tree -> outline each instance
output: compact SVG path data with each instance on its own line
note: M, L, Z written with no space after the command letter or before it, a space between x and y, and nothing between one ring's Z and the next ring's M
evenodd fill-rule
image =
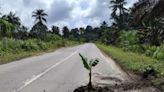
M131 23L131 26L134 30L134 28L138 29L142 29L139 32L139 36L138 34L140 41L140 43L148 43L152 45L160 45L160 42L163 42L164 36L164 30L163 32L164 26L163 27L164 22L163 18L164 12L163 14L164 9L163 4L164 6L164 1L162 0L140 0L135 4L133 5L135 6L133 6L130 14L132 17L129 22ZM157 3L154 3L155 2Z
M82 27L80 27L79 30L79 34L82 35L84 34L85 29Z
M79 36L79 32L78 28L74 28L76 29L72 29L70 33L73 38L78 38Z
M106 21L103 21L101 24L100 28L103 29L104 29L108 27L108 23L107 25Z
M111 27L108 27L104 29L103 30L101 33L101 35L100 39L103 43L108 44L115 44L115 43L118 38L118 33L119 33L116 29ZM101 30L102 30L102 29L101 28Z
M20 18L16 16L16 14L12 12L11 12L7 15L3 15L2 18L3 19L16 26L18 26L22 23L20 23Z
M45 23L43 22L47 23L47 21L45 17L46 16L48 16L44 11L43 9L39 9L35 11L34 10L32 17L33 17L37 20L34 21L38 22Z
M89 72L89 79L88 88L89 90L93 88L92 85L92 68L96 66L99 62L99 60L97 59L93 59L89 60L81 54L79 52L79 56L80 56L83 63L85 69L86 68Z
M27 40L29 35L28 30L28 28L24 26L20 26L17 30L18 31L13 33L13 37L19 39L23 40Z
M147 24L149 20L147 19L146 18L147 14L148 16L149 11L151 11L151 7L155 6L151 4L153 3L150 3L150 0L139 0L139 1L135 3L131 9L130 15L131 17L129 21L131 24L130 26L133 28L142 28L145 26L142 24Z
M139 36L138 34L141 43L147 43L153 45L158 45L156 46L160 45L161 42L164 42L164 25L163 27L164 23L164 20L160 19L156 19L152 21L145 25L144 26L143 30L141 30L138 32Z
M64 26L62 31L63 33L63 37L65 38L69 38L70 32L67 26Z
M12 32L15 28L15 26L7 21L3 19L0 19L0 33L1 37L11 37L12 36Z
M100 29L101 29L100 36L101 37L102 37L105 30L108 26L108 25L104 20L101 24Z
M59 27L55 26L52 26L52 33L58 35L60 35L59 31Z
M46 34L48 29L47 26L40 22L39 22L33 26L30 32L30 36L36 38L44 40L46 38Z
M92 26L88 25L87 26L85 30L85 33L89 33L92 32L93 28Z
M85 42L87 42L91 41L92 37L91 36L93 31L93 27L89 25L86 26L88 27L86 27L82 36L83 37Z
M44 23L45 22L46 24L46 20L45 16L49 16L45 13L44 14L44 10L40 9L39 9L35 11L34 10L32 17L35 17L36 22L37 22L32 28L30 32L31 37L37 37L39 40L40 38L44 40L45 39L48 28L47 27Z
M128 11L129 10L124 7L126 4L125 0L112 0L109 2L113 5L109 7L113 9L112 10L111 16L113 20L114 18L114 22L113 25L115 25L117 27L119 27L117 28L121 30L125 28L125 22L126 24L125 19L127 16L124 15L127 14ZM116 13L119 12L119 14Z
M149 14L147 14L148 19L154 20L154 19L163 17L164 15L164 0L149 0L149 5L152 5L150 6ZM153 5L153 8L150 8L152 7ZM154 3L155 2L157 3Z

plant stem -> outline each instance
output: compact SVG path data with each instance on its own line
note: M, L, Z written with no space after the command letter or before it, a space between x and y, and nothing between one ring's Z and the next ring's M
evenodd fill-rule
M89 76L89 80L88 89L92 89L92 78L91 80L92 74L91 75L92 69L90 69Z

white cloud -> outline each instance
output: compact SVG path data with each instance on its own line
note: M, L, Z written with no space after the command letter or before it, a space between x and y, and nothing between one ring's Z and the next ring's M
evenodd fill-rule
M109 22L110 24L110 13L109 4L110 0L13 0L15 1L7 0L0 0L1 11L4 15L5 14L9 13L9 11L13 11L14 12L20 17L24 25L25 25L29 27L33 26L34 20L31 16L33 11L37 9L44 9L47 14L48 12L48 19L47 17L49 27L53 25L57 25L61 27L62 27L65 25L72 28L76 27L80 27L80 26L84 27L87 25L97 26L104 20ZM125 0L129 3L125 6L130 7L137 0Z
M51 7L48 13L49 14L49 18L48 19L50 23L61 21L71 17L71 12L74 7L73 4L69 3L68 1L60 0L55 0L51 6Z

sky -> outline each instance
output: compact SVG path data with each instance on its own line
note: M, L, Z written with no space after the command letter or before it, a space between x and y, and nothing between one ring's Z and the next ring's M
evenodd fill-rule
M110 0L0 0L0 12L3 14L7 14L11 11L15 13L16 13L16 15L20 17L22 24L28 27L32 27L32 26L35 22L35 20L36 19L32 18L32 12L38 9L44 9L47 14L48 14L48 17L46 17L48 27L51 27L53 25L55 25L60 27L67 26L70 28L81 27L85 27L88 25L94 26L94 27L98 26L104 21L105 21L110 25L111 22L110 17L111 9L109 9L110 4ZM131 7L137 0L126 0L127 4L126 7Z

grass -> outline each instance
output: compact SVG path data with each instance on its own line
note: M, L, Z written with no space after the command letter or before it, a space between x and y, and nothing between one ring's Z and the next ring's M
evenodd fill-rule
M163 74L164 72L164 62L159 61L150 57L148 57L144 55L131 52L125 52L120 48L115 47L113 46L109 46L98 44L96 45L104 52L110 56L121 65L125 69L129 71L131 71L137 74L139 74L143 73L144 68L145 68L150 65L151 66L153 66L158 73L158 78L152 80L153 84L163 84L164 82L164 81L160 81L158 80L163 80L164 76Z
M125 52L120 48L115 47L113 46L109 46L97 44L98 47L103 51L109 55L119 63L125 67L126 69L136 72L140 73L144 71L141 70L150 65L154 67L157 71L161 73L164 72L164 63L162 62L157 61L157 60L150 57L148 57L144 55L131 52Z
M20 40L8 39L7 37L7 47L4 48L4 44L0 44L0 64L4 64L15 61L16 60L17 60L28 57L40 54L47 52L49 52L53 51L58 48L62 47L66 47L75 45L80 44L74 41L71 41L63 39L48 41L50 42L39 41L35 39L31 39L24 41ZM4 41L0 40L1 43Z

